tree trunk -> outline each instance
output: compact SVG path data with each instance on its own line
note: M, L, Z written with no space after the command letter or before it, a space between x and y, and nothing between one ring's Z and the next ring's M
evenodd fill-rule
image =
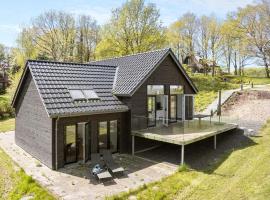
M234 71L234 75L237 75L237 65L236 52L235 53L235 62L234 66L235 70Z
M230 74L231 60L231 55L229 55L228 58L228 64L227 69L228 67L228 73Z
M267 78L270 78L270 75L269 68L265 55L263 60L264 60L265 67L266 75Z

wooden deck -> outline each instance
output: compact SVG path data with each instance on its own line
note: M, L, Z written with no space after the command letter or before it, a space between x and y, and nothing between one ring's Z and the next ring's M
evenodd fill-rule
M181 145L181 164L184 165L184 157L185 145L193 143L210 137L214 137L214 149L216 149L217 141L216 139L218 134L226 132L237 128L239 126L236 124L230 124L226 123L212 122L204 120L198 121L200 120L193 120L191 121L181 122L170 124L168 127L164 126L150 128L142 130L132 131L132 155L136 154L135 153L135 137L140 137L158 141L174 144Z
M175 123L171 124L167 127L164 126L160 127L155 127L142 130L132 131L132 135L135 136L154 140L164 142L180 145L185 145L199 141L219 134L236 128L239 126L236 124L231 124L215 122L211 122L202 120L200 125L198 120L193 120L188 122L182 123Z

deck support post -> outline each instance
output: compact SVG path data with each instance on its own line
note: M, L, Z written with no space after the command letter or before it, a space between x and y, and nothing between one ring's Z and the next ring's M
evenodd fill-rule
M216 140L217 135L214 135L214 149L216 149L217 143L217 138Z
M134 156L135 150L135 137L136 136L132 135L132 156Z
M184 144L182 144L181 147L181 165L185 164L184 163Z

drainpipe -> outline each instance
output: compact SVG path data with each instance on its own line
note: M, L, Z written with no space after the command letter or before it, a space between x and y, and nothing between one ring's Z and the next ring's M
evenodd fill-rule
M59 117L56 118L55 127L55 169L58 170L58 144L57 146L58 142L58 125Z

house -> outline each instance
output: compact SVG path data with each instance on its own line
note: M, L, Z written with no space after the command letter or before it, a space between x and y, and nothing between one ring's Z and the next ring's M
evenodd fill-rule
M215 71L217 71L216 67L217 68L219 68L216 62L208 59L203 58L199 56L195 55L191 54L193 55L190 55L186 56L183 62L183 64L185 64L190 68L193 73L209 73L212 69L213 65L215 67Z
M12 105L15 109L16 124L15 133L15 143L52 169L58 169L69 163L80 161L84 162L90 159L90 155L103 149L110 149L113 153L118 152L122 153L131 152L131 130L156 126L160 123L165 125L179 120L192 119L193 115L193 96L198 91L176 58L171 49L153 51L93 62L86 64L54 62L31 60L27 62L20 82L13 99Z

